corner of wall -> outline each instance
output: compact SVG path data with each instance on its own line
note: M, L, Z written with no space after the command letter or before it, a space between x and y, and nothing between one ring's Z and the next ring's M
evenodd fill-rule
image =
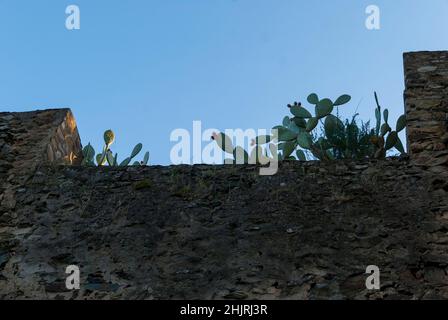
M448 51L424 51L422 52L414 52L404 53L405 93L404 91L405 108L407 119L407 145L411 160L414 164L428 167L431 171L447 171L448 161Z

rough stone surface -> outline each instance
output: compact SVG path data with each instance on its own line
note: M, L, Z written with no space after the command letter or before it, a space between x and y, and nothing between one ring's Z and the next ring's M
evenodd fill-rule
M283 163L277 176L259 177L257 168L248 166L196 166L133 168L123 169L68 167L39 167L17 194L17 205L10 216L0 222L0 298L159 299L219 299L241 297L260 299L361 299L392 298L407 299L448 298L448 178L411 165L405 158L377 162ZM81 291L65 290L65 268L71 264L81 266ZM366 267L373 264L381 268L382 290L369 292L365 287Z
M424 165L430 167L444 165L448 165L448 51L438 51L434 52L416 52L404 54L405 84L406 84L405 97L405 105L408 124L407 129L408 150L414 163Z
M54 166L58 163L77 164L81 148L72 114L66 109L23 114L0 113L0 295L0 299L350 299L448 299L448 173L443 115L447 113L446 72L447 53L414 53L405 55L406 93L409 157L379 161L283 162L275 176L260 176L256 166L196 166L100 168L74 166ZM65 288L66 268L75 264L81 269L81 290L70 291ZM368 265L377 265L381 272L381 290L366 290L366 271ZM63 146L68 136L73 137L73 144ZM78 157L66 157L72 153Z
M56 109L52 110L47 110L17 113L18 112L0 112L0 147L2 166L5 160L12 159L16 161L38 164L46 163L72 165L80 164L82 159L82 150L79 136L75 120L72 112L68 109Z
M7 209L13 209L15 205L15 192L29 177L38 165L46 164L62 164L69 165L80 164L82 160L82 149L74 117L69 109L58 109L18 113L0 112L0 214Z

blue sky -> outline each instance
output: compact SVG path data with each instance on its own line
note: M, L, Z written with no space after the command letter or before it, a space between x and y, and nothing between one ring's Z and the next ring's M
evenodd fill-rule
M192 129L193 120L201 120L203 128L269 128L277 125L288 112L286 104L295 101L305 101L308 94L314 91L323 97L335 98L344 92L353 96L352 102L344 108L344 115L350 116L361 101L358 111L362 119L373 118L373 90L379 91L382 106L390 108L392 120L403 112L403 76L402 53L408 51L448 49L448 0L336 0L301 1L297 0L145 0L118 1L90 0L67 1L62 0L0 0L0 111L24 111L47 108L70 107L75 114L83 144L90 142L99 150L104 130L112 128L118 137L114 149L123 159L137 142L143 142L145 150L151 151L151 164L170 164L169 153L174 144L170 139L171 130L178 128ZM365 29L365 8L373 3L381 9L381 29L373 31ZM81 30L69 31L65 28L66 7L72 4L78 5L81 11Z

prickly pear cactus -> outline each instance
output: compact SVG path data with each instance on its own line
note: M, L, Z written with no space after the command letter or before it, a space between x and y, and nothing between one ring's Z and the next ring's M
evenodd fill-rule
M294 153L298 160L304 161L314 158L322 160L328 160L333 158L330 151L340 139L340 130L345 128L341 121L337 117L332 115L335 107L341 106L349 102L352 98L348 95L343 95L337 98L335 102L328 98L320 99L317 94L313 93L307 97L307 102L314 106L314 115L298 101L287 105L293 117L284 117L282 125L274 127L278 132L278 149L283 152L278 155L281 160L295 160ZM317 139L313 131L324 121L324 127L327 138Z
M141 143L137 144L133 149L130 156L118 164L118 153L113 153L110 147L115 141L115 133L111 130L106 130L103 136L105 144L103 148L103 152L98 154L95 157L95 151L90 142L83 150L84 159L82 163L83 165L96 166L94 165L101 166L107 165L112 166L128 166L135 157L139 154L143 147ZM140 165L147 165L149 161L149 152L146 152L142 161L136 161L132 164L135 166Z
M401 115L398 119L396 124L396 128L394 131L389 124L389 112L387 108L382 112L382 108L379 102L378 96L376 92L374 93L375 101L377 106L375 110L376 126L375 135L371 138L371 142L375 148L374 158L380 159L386 157L388 151L394 148L402 154L406 153L405 152L403 144L398 134L405 129L406 125L406 115ZM384 120L384 123L381 122Z
M211 139L215 141L220 149L224 151L224 152L233 156L233 159L227 158L224 161L225 164L267 164L272 161L276 161L277 151L276 145L269 142L275 141L277 138L273 135L264 135L258 136L252 140L251 144L254 148L252 150L249 154L243 147L239 146L234 147L231 138L227 135L223 133L217 133L213 132ZM272 156L271 158L265 153L262 146L267 144Z

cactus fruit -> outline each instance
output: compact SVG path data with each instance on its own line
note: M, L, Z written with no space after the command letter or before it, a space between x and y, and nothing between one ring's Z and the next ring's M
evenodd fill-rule
M115 135L112 130L108 130L104 132L104 141L107 147L113 144L115 140Z

